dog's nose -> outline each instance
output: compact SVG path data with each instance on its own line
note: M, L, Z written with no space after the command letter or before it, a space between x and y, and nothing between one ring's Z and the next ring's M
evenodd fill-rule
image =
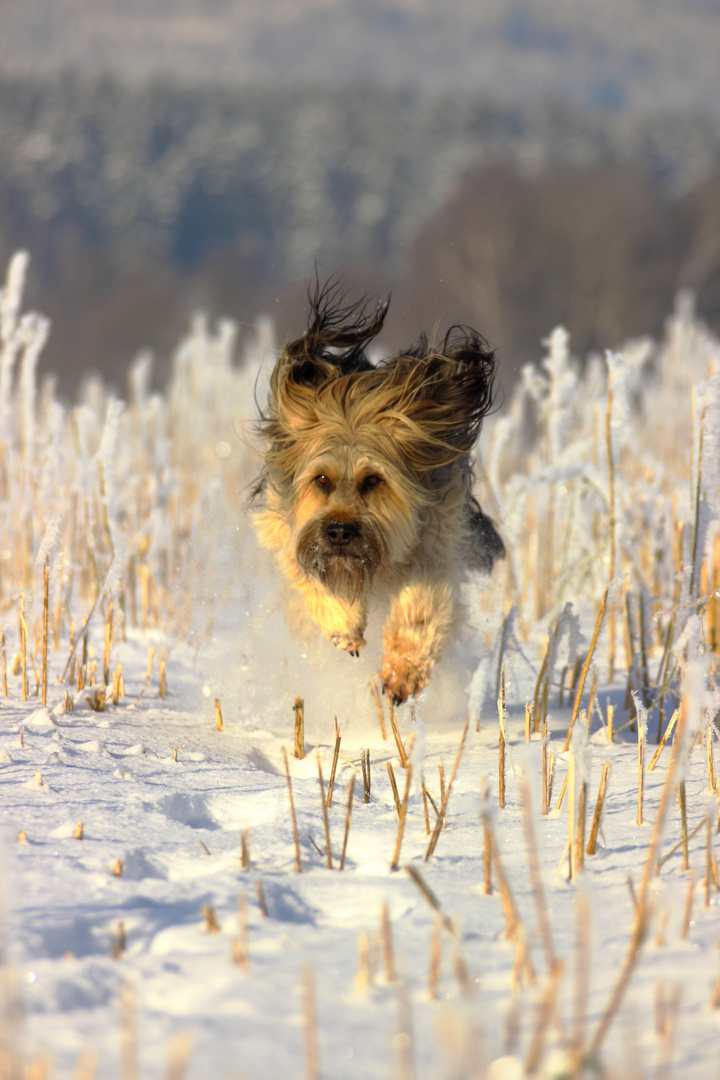
M343 547L347 545L360 534L356 526L348 522L329 522L325 528L325 534L332 545L338 547Z

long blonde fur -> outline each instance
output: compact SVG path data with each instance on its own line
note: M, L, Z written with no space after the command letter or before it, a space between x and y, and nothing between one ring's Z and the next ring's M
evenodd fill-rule
M277 552L280 565L291 586L303 596L308 614L334 644L354 654L363 647L369 594L388 594L391 607L383 634L385 652L380 674L385 691L397 702L421 691L458 620L458 586L469 564L487 569L505 552L497 533L472 496L472 462L470 454L492 400L494 356L474 331L456 327L436 349L423 337L408 351L371 366L363 349L381 329L387 307L379 306L370 314L363 303L347 306L335 285L315 289L307 332L286 345L272 373L270 400L259 426L266 443L265 467L254 492L265 504L254 520L261 543Z

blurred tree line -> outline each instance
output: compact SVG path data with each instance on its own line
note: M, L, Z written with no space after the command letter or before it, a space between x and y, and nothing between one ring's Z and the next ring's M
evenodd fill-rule
M679 286L696 289L700 314L717 325L720 313L720 122L710 117L631 117L622 113L579 112L547 101L522 107L484 100L357 87L339 89L122 87L108 79L90 82L67 76L48 82L0 81L0 261L21 245L32 252L31 301L53 317L54 326L44 365L58 372L66 394L88 368L100 369L121 388L127 362L145 344L167 357L195 306L237 318L248 331L259 313L269 312L281 333L298 327L307 277L344 270L349 284L373 293L394 290L385 344L399 348L430 323L471 322L499 348L508 371L537 352L539 342L558 321L569 326L576 351L614 346L630 334L659 331Z

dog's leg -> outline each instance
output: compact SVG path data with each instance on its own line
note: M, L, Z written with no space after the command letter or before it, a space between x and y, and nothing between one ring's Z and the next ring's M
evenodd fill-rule
M367 619L367 610L362 598L352 601L328 593L320 583L303 577L295 585L303 596L308 613L322 631L337 647L355 655L366 645L364 635Z
M419 693L427 684L433 667L440 654L444 641L458 618L456 597L452 585L446 582L420 581L405 585L394 598L383 632L384 655L380 675L384 692L398 704Z

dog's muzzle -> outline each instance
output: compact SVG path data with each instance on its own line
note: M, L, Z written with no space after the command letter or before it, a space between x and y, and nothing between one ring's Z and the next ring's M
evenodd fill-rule
M303 573L318 580L332 594L345 597L352 600L358 597L370 583L382 560L383 546L369 529L351 521L332 518L325 521L312 521L299 535L296 552L298 564Z

